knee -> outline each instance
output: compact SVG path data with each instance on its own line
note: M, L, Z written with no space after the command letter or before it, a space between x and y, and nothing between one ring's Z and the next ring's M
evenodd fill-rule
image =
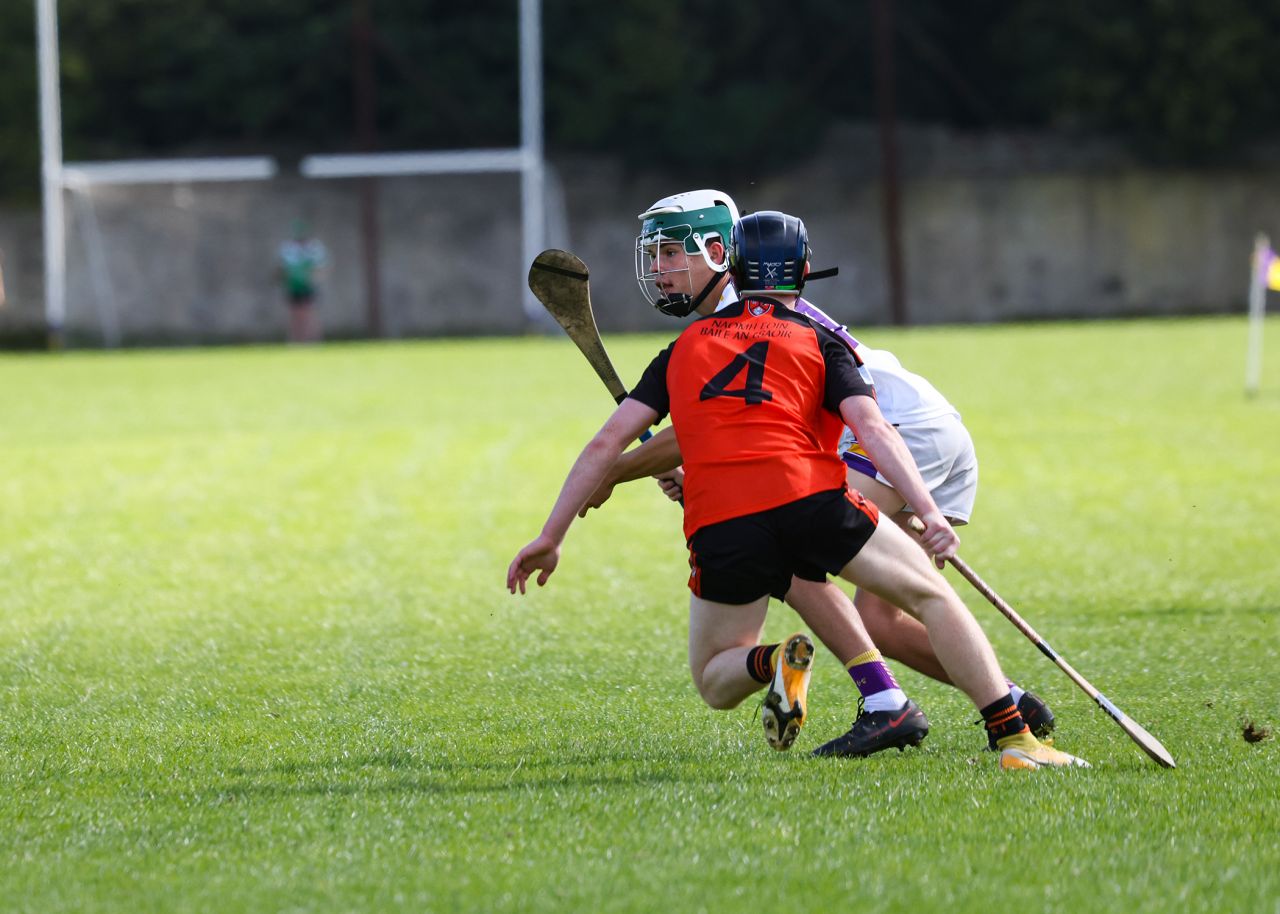
M927 626L937 620L947 617L953 617L959 614L968 614L968 609L960 599L952 592L948 593L946 589L920 596L914 607L916 617Z
M702 695L705 703L713 710L724 711L732 710L741 704L741 699L734 697L710 694L703 692Z
M725 711L735 709L741 702L741 696L727 693L722 689L717 688L715 683L703 674L706 671L691 670L693 680L699 694L706 705L711 709Z
M872 640L878 643L887 636L896 631L908 614L898 607L867 591L859 590L855 601L855 605L866 629Z

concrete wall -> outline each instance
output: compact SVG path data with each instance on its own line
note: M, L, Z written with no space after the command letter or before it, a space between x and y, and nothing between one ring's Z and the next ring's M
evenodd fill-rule
M34 344L43 340L43 282L42 223L39 212L28 209L7 209L0 206L0 269L3 273L5 300L0 307L0 345L17 343Z
M1085 316L1209 313L1243 310L1249 256L1255 231L1280 232L1280 168L1263 165L1228 172L1160 172L1136 168L1106 145L1067 145L1052 139L994 135L958 136L937 129L904 132L903 233L909 316L917 324ZM358 183L292 178L265 183L97 188L92 197L98 232L89 231L88 210L69 195L68 332L74 342L95 345L114 299L120 334L127 343L282 339L286 314L273 278L275 252L295 216L306 217L329 248L332 267L319 308L330 335L361 336L365 330ZM521 306L527 265L520 263L519 179L512 175L383 179L378 181L384 325L389 336L523 332L530 328ZM813 285L810 296L853 325L889 320L874 130L846 125L831 131L823 147L785 171L726 188L745 210L780 208L802 215L808 225L818 267L840 266L840 277ZM672 329L674 322L649 310L634 286L632 252L639 211L664 194L706 185L706 179L673 172L633 174L604 159L555 159L549 246L569 247L590 264L597 320L605 331ZM0 210L0 248L9 300L0 310L0 338L37 337L43 326L39 212ZM95 237L107 268L89 270Z

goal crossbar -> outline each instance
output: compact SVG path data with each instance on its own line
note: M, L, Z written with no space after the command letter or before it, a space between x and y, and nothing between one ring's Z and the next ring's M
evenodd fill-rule
M102 162L65 162L62 167L62 181L67 185L144 184L155 183L181 183L266 180L274 177L278 170L275 160L269 156L252 157L114 160Z
M300 162L300 171L303 176L311 178L348 178L470 173L523 172L528 168L532 157L529 150L522 148L481 150L316 155L307 156Z

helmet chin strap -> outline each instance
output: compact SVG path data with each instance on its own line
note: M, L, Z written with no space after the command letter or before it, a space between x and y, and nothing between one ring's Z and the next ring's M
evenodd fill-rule
M682 293L678 293L662 298L655 304L655 308L665 315L681 318L688 316L700 306L714 287L723 277L725 273L713 273L711 278L697 295L692 297Z

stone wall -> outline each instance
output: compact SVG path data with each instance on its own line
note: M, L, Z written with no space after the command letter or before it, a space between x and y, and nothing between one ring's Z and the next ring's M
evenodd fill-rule
M1262 164L1230 172L1161 172L1137 168L1108 146L1004 135L963 136L924 128L903 132L902 224L909 318L917 323L1205 313L1243 311L1253 233L1280 232L1280 168ZM286 314L274 281L275 251L296 216L308 219L329 248L332 266L319 307L330 336L362 336L366 330L358 183L284 177L268 183L97 188L90 209L69 194L69 274L67 332L73 342L95 345L113 312L124 343L282 339ZM514 175L382 179L378 182L384 327L390 336L524 332L531 328L523 310L525 264L521 263L518 178ZM852 325L885 323L888 312L875 132L866 126L838 126L812 155L785 171L725 187L745 210L776 208L797 213L808 223L817 267L840 266L840 276L811 287L811 297ZM705 174L629 173L609 161L562 157L551 162L549 245L572 248L591 266L596 318L605 331L671 329L674 322L649 310L634 286L632 253L638 212L663 195L712 183ZM9 300L0 310L0 339L33 338L43 330L40 213L0 208L0 248ZM105 268L89 269L97 254Z

